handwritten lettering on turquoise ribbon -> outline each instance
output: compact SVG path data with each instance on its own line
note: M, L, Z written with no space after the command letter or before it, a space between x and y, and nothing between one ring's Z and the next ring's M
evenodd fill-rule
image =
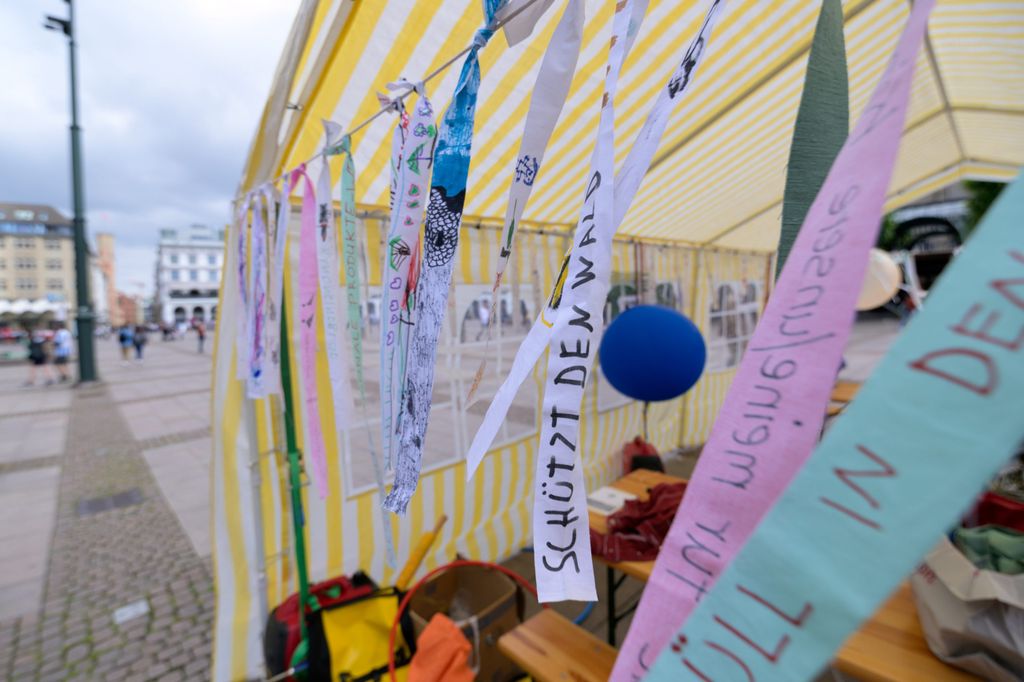
M1024 229L1024 182L1018 179L1003 195L930 294L925 308L917 315L804 468L653 667L649 679L753 680L810 679L831 657L833 652L905 577L1016 448L1024 434Z

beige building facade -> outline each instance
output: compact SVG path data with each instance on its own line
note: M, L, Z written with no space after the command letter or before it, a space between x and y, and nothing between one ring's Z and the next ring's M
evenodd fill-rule
M75 296L74 244L71 220L52 207L44 205L0 203L0 322L15 323L60 321L72 319L76 303Z

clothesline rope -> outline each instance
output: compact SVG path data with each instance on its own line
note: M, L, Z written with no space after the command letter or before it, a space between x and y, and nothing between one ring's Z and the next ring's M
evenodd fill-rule
M406 86L406 90L392 98L376 112L342 135L339 140L346 136L351 137L365 128L382 115L394 109L400 104L413 92L423 85L440 75L473 49L479 46L474 38L470 44L416 83L407 80L399 81L400 84ZM484 30L496 32L541 0L527 0L523 5L505 17L496 20L487 25ZM263 182L248 190L239 194L235 200L237 202L269 182L273 183L283 179L290 170L273 179ZM310 163L323 154L323 149L305 161L301 165ZM336 147L328 148L328 155L334 155L340 152Z

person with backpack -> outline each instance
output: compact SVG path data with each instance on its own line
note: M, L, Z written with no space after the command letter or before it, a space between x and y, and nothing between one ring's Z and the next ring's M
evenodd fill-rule
M29 376L24 386L34 386L37 372L41 371L44 375L46 379L45 384L49 385L53 383L53 376L48 364L47 339L41 330L37 329L29 330L28 352L29 368Z
M59 382L68 382L69 376L67 366L72 350L72 334L62 323L55 333L53 341L54 347L54 354L53 363L57 370L60 376Z
M130 358L130 350L133 345L133 339L134 335L132 329L129 325L125 324L119 329L118 339L121 350L122 358L122 362L128 362Z
M148 340L145 327L140 325L135 327L132 342L134 346L136 355L135 356L136 360L141 361L143 358L143 350Z

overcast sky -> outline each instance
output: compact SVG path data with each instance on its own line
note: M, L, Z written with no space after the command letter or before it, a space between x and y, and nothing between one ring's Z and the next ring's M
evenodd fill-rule
M195 222L217 225L227 222L230 202L271 83L272 75L298 5L298 0L80 0L76 4L79 57L80 124L84 130L85 192L89 234L112 232L117 238L117 286L126 293L152 293L155 243L160 227L182 227ZM44 15L66 16L66 4L61 0L0 1L0 184L0 201L50 204L71 215L67 46L62 34L43 30Z

